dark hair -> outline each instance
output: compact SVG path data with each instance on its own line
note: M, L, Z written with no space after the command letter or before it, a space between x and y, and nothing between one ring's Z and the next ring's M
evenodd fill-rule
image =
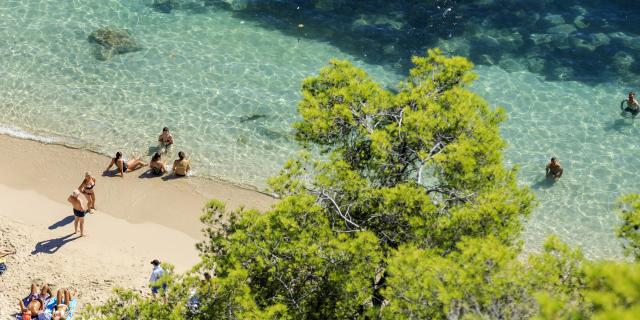
M180 151L178 154L179 159L182 160L186 157L185 156L184 152Z
M121 159L120 158L122 157L122 153L118 151L117 153L116 151L115 160Z
M203 274L205 279L207 280L211 279L211 276L209 272L204 272Z
M155 260L151 261L151 264L155 266L161 265L160 264L160 263L157 259L153 259Z
M552 156L551 161L556 161L557 160L554 156L553 158Z
M164 127L162 131L164 132L165 131L169 131L169 128L168 127Z
M154 154L152 158L152 161L156 161L160 159L161 157L161 155L158 152L154 153Z

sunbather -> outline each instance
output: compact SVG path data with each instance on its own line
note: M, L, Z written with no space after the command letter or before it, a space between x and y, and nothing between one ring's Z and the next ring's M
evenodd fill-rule
M51 301L48 307L51 307L52 311L52 320L71 320L75 306L77 302L75 298L76 292L74 289L73 293L67 289L59 289L57 292L57 297Z
M39 293L36 284L31 284L31 291L28 297L24 299L19 299L19 303L22 316L22 320L27 318L31 319L42 318L44 314L46 305L48 301L51 297L51 292L50 288L45 283L42 287Z

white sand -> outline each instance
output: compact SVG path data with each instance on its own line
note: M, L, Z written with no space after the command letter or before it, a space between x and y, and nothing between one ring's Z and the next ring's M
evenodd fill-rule
M0 175L0 245L10 244L18 250L17 254L6 258L7 272L0 277L0 319L8 318L17 311L17 299L27 296L31 282L47 282L54 288L74 286L80 293L79 306L105 300L115 285L148 292L147 282L151 269L150 261L155 258L174 264L178 272L185 271L198 260L195 245L200 238L201 225L198 219L203 205L208 199L215 198L225 201L231 208L243 205L264 210L274 203L274 199L257 192L203 179L187 179L163 180L159 178L139 178L145 169L125 174L125 178L100 176L109 162L108 158L90 152L0 136L0 165L3 169ZM85 229L87 237L79 238L73 234L72 210L66 199L70 192L78 186L87 170L97 175L96 194L97 213L86 216Z

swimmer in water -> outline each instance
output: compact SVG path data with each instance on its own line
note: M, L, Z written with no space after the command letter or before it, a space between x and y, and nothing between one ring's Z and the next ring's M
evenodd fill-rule
M160 153L166 153L170 147L173 143L173 138L169 131L169 127L164 127L161 134L158 139L159 145Z
M555 180L557 180L561 177L563 173L563 169L560 164L558 160L554 157L552 157L549 164L546 167L546 176Z
M636 94L633 92L629 92L627 102L627 106L625 109L625 111L632 113L634 116L640 113L640 104L636 99Z

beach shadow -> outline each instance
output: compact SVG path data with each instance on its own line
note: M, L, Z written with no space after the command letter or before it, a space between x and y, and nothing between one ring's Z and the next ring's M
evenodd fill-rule
M119 172L117 171L119 170L104 170L102 174L103 177L116 177Z
M65 236L57 238L46 240L41 241L37 243L34 249L31 253L31 255L35 255L39 253L53 254L59 250L63 246L69 242L73 241L81 237L80 236L72 237L76 233L72 233Z
M168 181L178 179L183 179L188 177L186 176L178 176L174 174L169 174L162 177L163 182L164 181Z
M536 189L548 189L554 186L557 181L557 180L545 175L542 179L536 182L535 184L531 185L531 188Z
M74 216L72 215L68 215L70 216L65 217L59 221L56 222L47 228L50 230L53 230L67 225L74 221Z
M143 179L148 179L164 177L161 175L157 175L153 173L151 169L148 169L138 176L138 178Z

